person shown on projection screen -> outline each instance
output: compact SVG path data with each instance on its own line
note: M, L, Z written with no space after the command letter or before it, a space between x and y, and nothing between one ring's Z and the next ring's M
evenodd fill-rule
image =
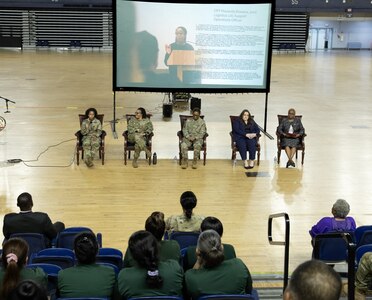
M165 50L166 52L164 60L164 64L168 66L168 60L171 55L172 51L177 50L194 50L193 46L186 41L187 37L187 30L184 26L179 26L178 28L177 26L175 33L176 37L175 38L175 42L165 45ZM169 65L169 74L170 74L172 78L177 77L177 66L175 65Z

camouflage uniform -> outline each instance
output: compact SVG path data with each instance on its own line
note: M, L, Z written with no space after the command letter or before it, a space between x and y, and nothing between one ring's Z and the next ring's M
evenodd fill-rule
M368 290L371 284L372 280L372 252L366 252L362 257L359 263L357 271L355 275L355 299L365 299L367 290Z
M205 121L201 118L197 119L199 120L188 119L185 123L183 130L183 134L184 138L181 144L181 155L184 162L188 160L188 148L192 146L194 147L194 163L200 155L200 151L202 147L203 143L203 138L206 133L206 126ZM190 139L195 138L193 141Z
M203 220L204 220L204 216L203 216L192 214L191 218L189 220L183 213L182 215L170 216L166 221L166 229L168 233L169 234L174 231L182 231L187 232L200 231L200 226Z
M134 117L132 117L129 121L127 126L128 134L128 141L135 144L134 162L135 161L136 162L139 157L141 151L145 151L148 156L152 156L149 150L147 150L146 146L147 140L147 136L153 132L153 127L152 123L149 118L144 118L140 120L138 120Z
M82 140L82 144L84 152L84 161L88 166L92 166L94 157L98 151L100 146L101 138L100 138L102 131L102 124L98 119L94 118L91 123L88 118L84 119L81 125L81 133L83 136Z

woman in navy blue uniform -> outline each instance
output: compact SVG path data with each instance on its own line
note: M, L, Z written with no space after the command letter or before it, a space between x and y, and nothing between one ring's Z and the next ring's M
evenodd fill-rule
M250 169L254 167L254 162L256 153L257 137L260 133L260 129L251 116L250 112L245 108L241 113L239 117L233 124L233 133L236 144L242 160L244 161L244 169ZM247 160L247 150L249 154L249 160Z

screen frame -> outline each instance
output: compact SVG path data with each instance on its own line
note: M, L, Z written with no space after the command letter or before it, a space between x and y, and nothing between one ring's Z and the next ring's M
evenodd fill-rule
M270 91L271 74L272 52L272 47L275 11L276 6L275 4L276 0L257 0L240 2L236 1L230 2L218 0L216 1L197 1L192 3L185 1L161 1L139 0L137 2L161 3L200 4L206 5L211 4L221 4L225 5L238 4L271 4L270 21L267 53L266 76L265 86L261 88L243 87L220 87L222 88L214 87L182 87L178 88L170 87L147 87L125 86L118 86L117 79L117 56L118 52L117 45L117 7L116 3L120 0L113 0L113 60L112 58L113 65L112 88L113 92L120 91L147 92L172 93L176 92L197 93L201 94L206 93L210 94L215 93L269 93Z

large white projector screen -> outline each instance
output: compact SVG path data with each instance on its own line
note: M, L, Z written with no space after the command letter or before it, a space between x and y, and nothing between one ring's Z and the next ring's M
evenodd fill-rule
M271 48L273 11L275 7L275 0L257 1L238 3L214 2L182 3L114 0L114 48L113 71L113 91L120 91L189 92L208 93L253 92L269 92L270 88Z

